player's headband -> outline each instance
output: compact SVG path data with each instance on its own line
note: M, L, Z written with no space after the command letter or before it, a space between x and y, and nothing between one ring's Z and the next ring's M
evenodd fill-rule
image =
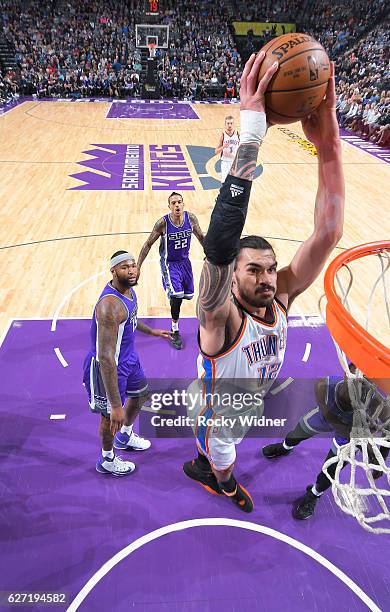
M123 261L130 260L135 261L135 256L128 252L126 252L115 256L111 258L110 263L110 270L111 270L117 265L123 262Z

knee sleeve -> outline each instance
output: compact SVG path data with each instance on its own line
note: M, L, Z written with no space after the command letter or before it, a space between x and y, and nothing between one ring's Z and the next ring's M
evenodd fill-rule
M173 297L172 296L170 300L171 310L171 316L174 321L178 321L180 314L180 310L182 302L182 298Z

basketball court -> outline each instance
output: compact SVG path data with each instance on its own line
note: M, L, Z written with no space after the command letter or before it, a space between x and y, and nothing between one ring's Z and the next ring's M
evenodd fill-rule
M99 452L98 419L90 413L82 383L82 364L89 344L89 319L98 296L110 276L107 262L114 251L125 249L137 254L157 219L167 212L167 197L173 190L183 194L186 209L196 214L205 232L219 187L217 156L213 155L226 115L232 114L239 126L239 104L84 99L79 101L27 99L0 115L2 191L0 266L2 280L0 318L0 346L2 434L2 545L6 561L0 591L65 592L68 610L252 610L334 610L385 610L388 606L389 535L370 535L339 509L329 491L318 504L314 518L300 523L291 517L292 504L315 479L331 442L326 438L310 440L289 456L271 463L261 456L261 448L270 439L250 435L238 448L237 476L250 490L256 507L253 513L245 516L226 500L209 494L183 476L182 463L194 456L195 448L191 430L152 427L150 420L154 409L146 404L137 426L152 439L152 450L134 456L138 469L128 479L103 478L94 469ZM272 127L261 149L244 233L264 235L275 248L279 267L289 262L301 242L311 234L317 175L315 152L298 124ZM323 292L323 276L293 304L286 360L271 397L293 418L315 406L312 385L301 382L342 372L331 337L319 314L318 302ZM387 199L390 151L362 144L345 132L342 147L347 192L344 235L334 255L357 244L387 239L390 233ZM147 377L163 389L166 380L196 378L195 299L182 305L184 350L177 352L165 341L139 334L137 346ZM157 244L143 266L137 291L140 318L152 326L169 329L169 306L161 285ZM364 320L370 289L378 273L377 261L357 265L351 299L355 316ZM390 335L380 297L372 302L372 331L388 346ZM198 284L203 253L197 241L192 241L191 259ZM181 412L173 408L161 413L173 418Z

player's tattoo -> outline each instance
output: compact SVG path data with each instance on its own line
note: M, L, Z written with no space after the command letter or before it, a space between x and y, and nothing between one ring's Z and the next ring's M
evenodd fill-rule
M117 366L115 360L115 354L119 325L126 320L127 313L124 304L108 295L105 299L100 301L97 307L97 319L99 324L98 345L98 357L100 365L100 369L108 400L112 406L118 406L122 405L118 384Z
M236 155L229 173L230 175L252 181L254 177L254 172L256 167L259 145L255 143L247 143L245 144L241 144L238 149Z
M142 264L149 252L152 246L164 232L166 222L164 218L160 218L155 224L151 233L146 241L142 247L139 255L137 263L137 267L140 268Z
M231 291L232 279L234 267L234 263L224 266L216 266L207 260L204 263L201 275L199 289L199 294L197 304L197 315L201 326L205 326L206 318L206 312L212 312L224 305L227 301Z
M138 320L137 321L137 330L148 335L153 335L153 329L151 328L147 325Z
M198 238L199 242L203 245L204 239L204 235L201 229L197 218L193 213L189 213L189 216L193 231L194 235Z
M114 362L110 364L103 361L100 365L101 374L108 399L111 405L116 407L122 405L121 397L119 392L118 381L117 367L114 360Z

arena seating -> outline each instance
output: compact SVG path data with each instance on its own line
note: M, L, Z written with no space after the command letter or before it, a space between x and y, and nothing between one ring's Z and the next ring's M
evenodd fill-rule
M240 0L187 3L182 0L166 0L160 4L159 22L170 25L169 49L157 49L156 60L160 96L205 100L211 98L238 98L242 62L252 51L256 51L275 34L274 22L295 22L298 29L309 32L320 40L336 63L338 101L337 107L340 126L385 146L389 143L389 23L382 20L388 9L388 0L358 1L300 0L261 0L252 6ZM142 20L142 0L68 0L52 0L46 3L35 0L1 0L0 61L0 103L22 94L40 97L133 97L141 95L142 67L141 51L135 45L135 24ZM260 37L247 37L241 58L231 25L233 20L258 21L270 23Z

